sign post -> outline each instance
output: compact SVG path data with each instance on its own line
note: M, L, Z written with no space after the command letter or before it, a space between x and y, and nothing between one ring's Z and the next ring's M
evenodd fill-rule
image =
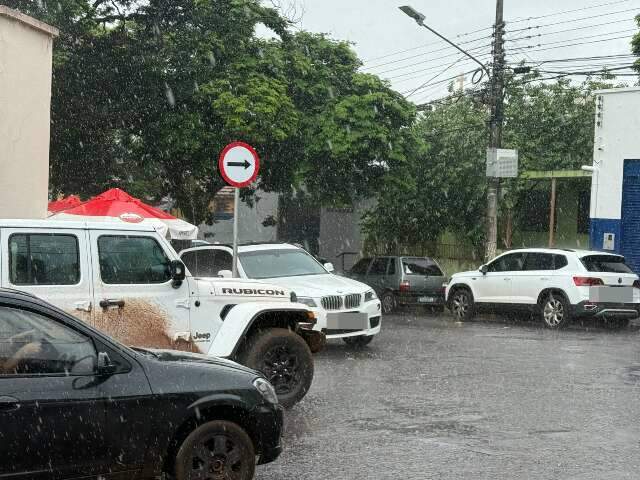
M233 142L225 147L219 156L218 167L221 175L227 184L234 187L234 209L233 232L233 253L232 274L234 278L238 278L238 218L240 195L240 189L249 185L256 179L259 171L260 161L257 152L248 144L241 142Z

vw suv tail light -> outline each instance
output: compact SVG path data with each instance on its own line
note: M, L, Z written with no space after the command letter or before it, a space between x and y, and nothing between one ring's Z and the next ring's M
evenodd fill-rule
M593 286L604 285L604 281L600 278L590 277L583 277L575 276L574 275L573 280L576 286Z
M405 280L401 282L399 288L400 292L408 292L410 289L410 282L407 280Z

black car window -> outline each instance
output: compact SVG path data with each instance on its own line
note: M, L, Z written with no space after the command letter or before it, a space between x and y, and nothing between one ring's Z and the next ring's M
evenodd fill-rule
M567 266L568 265L568 261L566 256L557 254L555 255L554 256L554 269L557 270L561 269Z
M202 277L214 277L218 276L220 271L225 270L232 270L232 255L226 251L210 249L201 249L182 253L181 258L193 276Z
M388 267L387 274L390 275L395 275L396 273L396 267L397 259L392 257L389 262Z
M490 263L488 267L488 272L498 272L521 271L523 267L524 259L524 255L521 251L516 253L506 254Z
M387 270L388 258L386 257L375 258L369 271L369 275L385 275Z
M101 236L98 240L98 248L101 279L105 284L144 284L165 283L171 279L170 261L157 241L150 237L126 236Z
M80 282L80 267L78 241L77 236L66 234L12 234L9 239L9 277L12 284L17 285L74 285Z
M582 257L581 260L586 269L591 272L627 273L633 273L630 267L625 263L624 257L615 255L608 255L593 255Z
M97 362L96 350L91 339L60 323L42 315L26 310L10 307L0 306L0 375L45 375L49 374L86 375L94 373Z
M543 253L531 252L526 254L523 270L526 271L549 271L554 270L554 256L551 254Z
M351 273L353 274L362 275L366 274L368 268L371 261L371 258L364 258L360 260L351 268Z
M428 258L402 258L403 270L406 275L436 276L443 276L442 271L434 261Z

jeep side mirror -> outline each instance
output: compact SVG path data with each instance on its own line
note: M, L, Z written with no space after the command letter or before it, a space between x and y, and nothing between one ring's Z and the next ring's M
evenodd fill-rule
M332 263L329 262L324 264L324 268L329 272L331 273L335 271L335 269Z
M113 364L110 359L108 354L105 352L98 352L97 369L97 374L101 376L109 376L115 374L117 370L117 365Z
M488 266L486 265L482 265L479 270L483 275L486 275L488 271Z
M228 270L220 270L218 273L218 277L227 278L232 278L232 271Z
M171 271L172 287L176 288L180 287L186 276L186 270L185 266L183 262L179 260L172 260L170 266Z

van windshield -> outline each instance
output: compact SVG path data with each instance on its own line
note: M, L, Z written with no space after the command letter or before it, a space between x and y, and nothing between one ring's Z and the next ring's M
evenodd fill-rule
M244 270L248 278L257 279L324 274L328 273L315 259L302 250L286 249L281 250L268 250L239 253L239 259Z
M582 258L581 260L586 269L591 272L627 273L633 273L630 267L625 263L624 257L615 255L590 255Z

